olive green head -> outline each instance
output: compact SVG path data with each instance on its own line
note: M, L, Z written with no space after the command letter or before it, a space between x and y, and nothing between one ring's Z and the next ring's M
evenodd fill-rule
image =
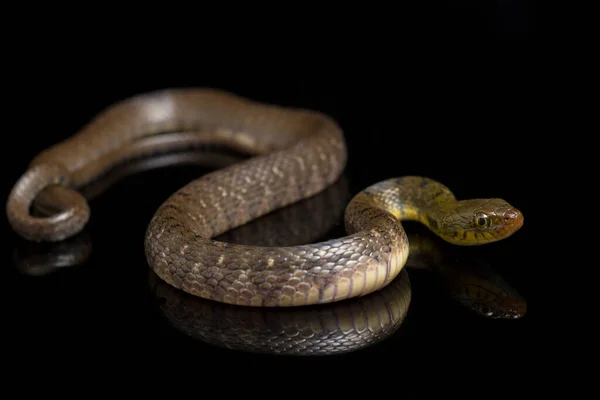
M437 234L450 243L467 246L484 244L498 241L509 237L522 227L524 221L523 214L517 209L502 199L469 199L455 202L441 215Z

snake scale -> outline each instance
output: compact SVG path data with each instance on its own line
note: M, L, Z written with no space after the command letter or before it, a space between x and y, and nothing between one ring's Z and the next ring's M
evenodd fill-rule
M409 245L401 220L418 220L445 240L456 245L476 245L493 242L509 237L523 225L523 213L502 199L477 199L457 200L451 191L441 183L425 177L411 176L393 178L371 185L354 196L345 209L344 221L347 236L312 244L276 247L235 244L219 241L212 238L268 213L319 193L338 179L348 161L343 131L331 117L316 111L262 103L227 92L206 88L176 88L137 95L113 105L102 112L76 134L38 154L12 189L6 205L7 217L14 230L24 238L34 241L60 241L81 231L89 219L90 211L86 200L77 190L124 160L153 153L190 147L204 143L214 143L247 153L253 157L202 176L173 193L158 209L148 225L145 241L145 252L148 263L160 278L174 287L200 297L226 303L248 306L281 307L327 303L365 295L387 286L402 270L408 257ZM48 187L55 187L67 207L48 217L33 216L29 211L37 195Z

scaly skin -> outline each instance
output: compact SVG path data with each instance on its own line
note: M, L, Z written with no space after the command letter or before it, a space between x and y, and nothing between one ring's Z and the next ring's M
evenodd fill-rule
M175 329L193 338L215 346L236 350L255 353L301 356L319 356L341 354L357 351L381 342L398 330L404 321L411 303L411 287L408 274L404 269L396 279L382 290L352 301L331 303L320 306L296 309L239 307L206 300L196 297L175 289L156 277L154 273L150 272L149 279L163 315Z
M337 179L345 167L347 154L342 131L332 119L318 112L286 108L252 102L230 94L206 89L176 89L138 96L115 105L100 115L76 135L39 154L11 192L7 204L7 216L14 229L26 239L41 241L60 241L81 231L89 216L88 202L76 192L77 187L92 181L106 170L125 158L182 146L181 142L152 142L156 135L175 132L186 133L191 145L197 141L216 143L252 153L254 157L205 175L178 190L161 205L148 226L145 243L146 257L151 268L167 283L194 295L226 303L250 306L292 306L326 303L364 295L385 287L401 272L408 255L408 242L400 220L416 218L445 240L459 245L476 245L504 239L519 229L523 221L521 213L501 199L456 201L449 190L439 183L426 178L408 177L393 179L371 186L355 196L347 206L344 220L348 236L315 244L284 247L267 247L240 245L216 241L214 237L268 213L319 193ZM71 207L51 217L29 216L30 205L41 191L53 184L69 187Z

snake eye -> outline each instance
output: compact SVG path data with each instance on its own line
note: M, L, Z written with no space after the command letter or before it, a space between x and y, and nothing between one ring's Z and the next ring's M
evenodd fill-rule
M482 212L477 212L479 213L475 213L474 218L475 223L478 227L483 228L488 227L490 223L490 219L487 214L486 214Z

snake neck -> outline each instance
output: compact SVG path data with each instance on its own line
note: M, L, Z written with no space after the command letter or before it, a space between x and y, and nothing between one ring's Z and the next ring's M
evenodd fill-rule
M396 217L399 221L408 220L420 222L426 226L437 235L442 236L443 232L443 221L457 200L451 191L445 186L438 182L428 178L415 176L409 176L390 179L375 184L367 188L355 196L353 202L366 203L389 212Z

